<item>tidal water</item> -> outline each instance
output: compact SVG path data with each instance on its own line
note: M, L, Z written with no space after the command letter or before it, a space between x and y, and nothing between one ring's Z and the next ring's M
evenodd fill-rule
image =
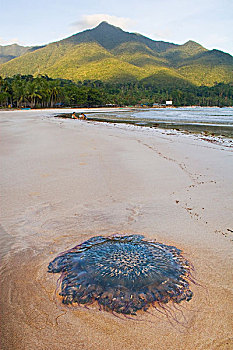
M146 110L142 112L137 112L132 115L132 117L137 118L141 118L148 119L156 121L173 122L177 123L178 122L201 124L206 124L216 125L214 124L221 125L219 124L233 126L233 108L166 108L160 109Z
M96 112L87 114L88 119L101 121L105 121L117 123L128 123L143 126L156 127L168 129L174 129L184 131L196 132L198 133L202 132L229 137L233 137L233 108L230 107L226 108L185 107L183 108L161 108L139 109L134 109L127 111L107 112Z

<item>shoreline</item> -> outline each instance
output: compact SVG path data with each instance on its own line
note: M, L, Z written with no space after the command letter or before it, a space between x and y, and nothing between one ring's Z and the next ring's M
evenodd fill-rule
M233 130L232 126L224 125L201 124L193 123L185 123L154 121L129 120L121 118L115 119L110 119L108 116L104 117L87 116L87 121L94 122L114 124L115 125L119 124L136 126L137 127L157 129L174 131L175 132L185 133L199 136L200 137L206 136L211 137L209 142L217 141L215 138L222 141L224 139L228 140L233 138ZM66 119L72 119L70 114L59 114L54 116L55 118ZM229 141L229 147L231 147L231 141ZM208 141L208 138L205 139Z
M3 318L2 327L2 348L6 350L37 349L41 350L92 349L126 350L177 349L181 350L228 349L232 348L231 332L232 264L230 258L232 253L233 171L233 153L229 148L207 143L193 136L147 128L81 121L55 119L52 111L40 114L22 111L18 113L3 113L0 120L2 125L1 156L2 172L2 226L5 233L2 237L4 243L5 255L1 271L1 283L4 287L1 306ZM95 235L107 235L118 232L143 234L148 238L179 247L195 267L195 277L202 286L192 285L194 297L188 304L183 304L181 309L186 319L185 327L172 326L167 318L157 313L138 315L145 320L138 322L128 319L119 319L111 314L93 309L66 310L54 298L57 277L47 273L47 265L57 254ZM180 318L181 311L175 315ZM6 235L12 238L10 243Z
M229 135L224 135L224 137L220 131L212 132L217 129L218 130L220 125L215 127L207 124L203 124L199 126L191 123L187 124L181 124L165 122L146 121L134 120L128 120L124 118L113 119L108 115L104 115L100 117L92 116L93 112L85 111L87 118L86 122L91 122L102 123L106 125L114 125L114 127L122 127L128 129L135 129L142 128L145 132L153 130L156 132L163 133L178 135L186 135L204 141L225 147L233 148L233 132L229 131ZM71 113L65 113L52 116L57 119L72 120ZM102 111L96 111L95 114L102 113ZM233 128L230 125L229 128Z

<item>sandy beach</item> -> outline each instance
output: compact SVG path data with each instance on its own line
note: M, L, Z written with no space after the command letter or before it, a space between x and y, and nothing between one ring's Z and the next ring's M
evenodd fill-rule
M233 210L233 148L210 143L188 135L140 127L50 118L57 112L50 110L30 111L0 111L1 135L1 220L0 251L2 259L1 270L1 341L3 350L77 350L81 349L104 350L205 350L229 350L233 348L232 328L233 286L232 282ZM93 236L102 235L107 236L114 233L144 234L146 238L178 247L193 264L198 285L190 285L194 295L192 301L183 303L175 316L183 325L177 323L153 309L150 313L140 312L136 319L118 318L107 312L99 311L97 307L68 309L53 298L58 276L47 272L48 263L60 253Z

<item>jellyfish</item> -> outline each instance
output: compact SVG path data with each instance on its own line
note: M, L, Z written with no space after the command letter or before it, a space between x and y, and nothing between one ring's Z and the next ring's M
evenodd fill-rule
M59 293L62 299L62 303L68 305L82 305L87 306L97 302L100 309L107 311L125 315L135 315L139 310L146 311L149 307L158 305L163 306L170 302L179 304L183 301L190 301L194 293L190 290L191 270L191 265L182 254L181 250L173 246L166 245L155 241L148 241L141 235L116 235L108 237L100 236L94 237L71 249L58 255L48 266L48 273L61 273L59 280Z

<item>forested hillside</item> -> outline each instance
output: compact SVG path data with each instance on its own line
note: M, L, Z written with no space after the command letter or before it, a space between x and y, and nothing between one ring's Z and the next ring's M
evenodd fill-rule
M193 41L189 41L183 45L178 45L166 42L152 40L139 34L125 32L121 29L102 21L96 28L78 33L68 38L40 47L29 48L24 52L17 53L18 57L12 59L7 62L0 64L0 76L5 77L10 77L17 74L26 75L46 75L52 78L68 79L73 81L100 80L105 83L131 84L150 82L157 85L166 81L174 84L178 81L186 85L191 84L197 86L213 86L217 83L233 83L233 56L218 50L207 50L199 44Z

